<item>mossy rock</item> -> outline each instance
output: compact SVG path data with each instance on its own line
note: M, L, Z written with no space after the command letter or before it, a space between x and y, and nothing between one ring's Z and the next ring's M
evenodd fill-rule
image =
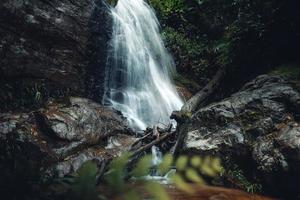
M284 64L277 67L269 72L270 74L279 75L283 77L288 81L293 84L293 85L297 91L300 91L300 66L297 64Z

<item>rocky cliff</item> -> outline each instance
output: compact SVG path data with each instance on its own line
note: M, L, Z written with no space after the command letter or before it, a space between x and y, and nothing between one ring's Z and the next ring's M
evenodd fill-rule
M273 195L296 198L294 197L300 194L297 188L297 183L300 177L299 170L300 145L299 140L300 130L299 125L300 103L300 94L290 85L279 76L274 76L262 75L247 84L238 92L219 102L213 103L198 110L187 124L188 129L187 134L183 143L182 152L190 154L200 154L217 155L222 158L227 172L225 176L229 182L237 187L246 189L251 186Z
M0 100L0 110L9 110L37 108L42 105L51 98L60 98L72 95L87 96L101 102L103 89L104 71L107 47L110 34L110 16L105 2L101 0L91 0L81 1L63 0L64 1L35 0L31 1L5 0L0 3Z

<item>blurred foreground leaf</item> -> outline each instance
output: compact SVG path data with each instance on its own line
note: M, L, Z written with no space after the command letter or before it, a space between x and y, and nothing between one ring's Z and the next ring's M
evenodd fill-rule
M164 174L166 174L170 169L173 162L173 156L170 154L166 154L163 158L162 162L158 167L158 172L163 175Z

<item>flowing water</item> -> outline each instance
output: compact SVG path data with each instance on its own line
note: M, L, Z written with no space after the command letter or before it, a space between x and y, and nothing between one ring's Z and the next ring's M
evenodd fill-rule
M128 119L132 127L141 130L145 129L146 127L162 123L166 124L170 123L169 117L172 111L180 109L183 103L174 86L170 77L175 71L174 61L164 46L159 30L159 24L152 8L143 0L118 0L117 5L111 9L113 20L113 33L111 41L111 47L107 65L106 90L103 103L112 105L116 109L121 111Z
M172 169L167 173L163 175L162 175L158 173L157 168L161 163L163 159L163 157L162 153L158 147L154 146L153 145L151 149L152 157L152 169L150 170L150 174L145 177L144 178L148 180L151 180L159 182L163 184L169 184L171 181L171 177L176 173L176 169Z

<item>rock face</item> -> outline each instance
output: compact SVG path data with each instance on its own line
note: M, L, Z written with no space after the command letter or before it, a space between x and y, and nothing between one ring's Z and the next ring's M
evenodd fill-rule
M90 98L101 100L104 71L106 59L107 43L110 33L110 17L107 5L101 0L80 0L76 1L64 0L26 0L22 1L16 0L3 0L0 4L0 85L0 110L8 110L35 107L45 102L52 97L59 97L73 95L89 95Z
M264 190L273 194L290 196L294 197L299 194L296 186L300 176L299 170L300 150L300 127L298 123L300 108L300 94L296 91L281 78L277 76L262 75L245 85L240 91L228 98L220 102L214 103L202 108L192 115L192 119L189 123L186 137L183 145L182 152L205 154L216 154L220 156L228 166L230 170L235 164L251 179L262 184Z
M125 127L127 127L126 119L122 115L116 111L112 111L106 107L99 106L99 104L93 102L87 99L77 98L70 98L70 103L71 105L67 107L54 105L55 106L50 106L45 109L41 111L41 119L47 127L46 128L56 135L55 136L62 140L73 141L81 141L88 144L98 143L102 139L117 133L126 133L127 131Z
M101 106L98 104L87 99L79 98L70 98L69 104L55 104L53 103L45 108L32 113L9 114L0 114L0 142L1 156L0 160L1 166L7 165L11 160L15 160L19 161L26 160L20 167L25 168L26 164L36 167L38 171L48 172L53 174L54 172L61 176L75 172L85 161L92 160L97 160L100 166L105 162L117 156L122 152L129 148L136 139L131 135L131 131L128 127L127 120L118 112L110 108Z

